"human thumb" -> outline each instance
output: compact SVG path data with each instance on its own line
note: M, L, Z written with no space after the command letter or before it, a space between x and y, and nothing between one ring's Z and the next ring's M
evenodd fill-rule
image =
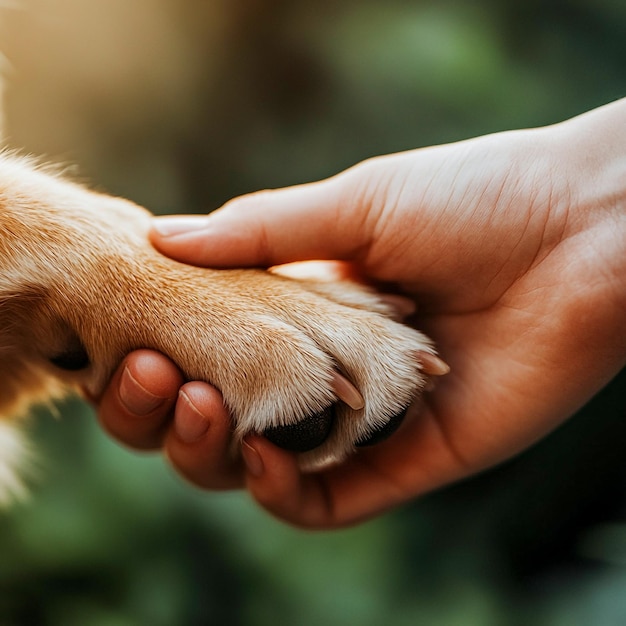
M343 204L342 199L348 196L339 176L324 181L275 190L261 191L234 199L208 216L164 216L155 219L150 236L152 243L161 253L186 263L207 267L266 266L313 259L351 260L368 238L362 226L363 220L353 218L351 202Z

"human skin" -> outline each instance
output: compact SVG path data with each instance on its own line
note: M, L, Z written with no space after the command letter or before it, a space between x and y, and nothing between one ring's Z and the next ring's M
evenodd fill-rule
M626 100L621 100L568 121L545 128L508 132L371 159L325 181L239 197L207 217L172 217L156 219L151 241L160 252L186 263L210 267L268 266L312 259L341 260L343 271L356 273L414 299L420 308L415 324L432 338L451 370L422 401L396 435L376 446L360 450L342 464L318 473L300 473L294 457L259 436L247 436L242 446L242 462L229 455L230 421L218 390L203 382L184 382L175 365L162 355L144 350L128 355L98 404L101 423L115 438L134 448L162 448L173 466L192 482L206 489L245 487L264 508L283 520L306 528L333 528L353 524L451 482L483 470L523 450L564 421L612 379L626 362Z

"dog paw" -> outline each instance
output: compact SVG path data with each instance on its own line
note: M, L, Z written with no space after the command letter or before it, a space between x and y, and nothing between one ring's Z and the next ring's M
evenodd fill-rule
M0 160L7 183L0 226L0 259L6 268L0 279L0 375L0 411L17 416L31 402L60 395L63 389L79 389L92 398L100 397L112 373L127 353L138 348L153 348L172 358L189 380L205 380L219 389L234 420L234 438L237 443L249 432L261 433L277 445L297 454L302 469L312 469L340 460L359 447L372 445L391 435L402 422L408 408L426 388L430 377L446 373L447 366L437 357L432 343L418 331L397 321L412 311L410 300L380 295L354 283L293 278L262 270L211 270L180 264L157 253L148 242L149 213L130 203L98 194L30 167L28 161Z
M249 432L261 433L277 446L298 454L300 466L305 470L315 469L340 460L358 448L377 444L393 434L402 423L409 407L427 387L430 377L446 374L449 367L437 356L431 341L418 331L397 321L412 311L412 302L402 297L381 295L353 283L322 283L282 279L284 293L265 301L271 304L271 320L280 326L282 339L288 338L287 344L272 347L271 360L279 354L283 362L267 364L269 368L280 371L280 379L275 386L273 402L278 404L273 411L235 410L237 440ZM264 337L273 334L264 328Z

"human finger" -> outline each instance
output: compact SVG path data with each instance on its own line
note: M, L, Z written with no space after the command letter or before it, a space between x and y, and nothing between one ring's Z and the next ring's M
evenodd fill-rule
M188 480L198 486L209 489L229 489L243 486L241 462L232 445L232 423L224 404L220 392L209 384L198 381L187 383L181 387L175 409L173 423L165 438L164 449L166 455L175 469Z
M295 456L278 448L262 437L254 435L245 437L241 452L246 465L246 486L257 502L276 517L299 527L314 529L327 529L349 526L377 515L397 505L466 475L470 471L449 447L447 441L432 416L427 413L411 417L408 427L404 426L387 441L367 450L361 450L339 465L320 472L304 473L300 471Z
M276 190L258 192L234 199L208 216L166 216L155 219L150 237L154 246L165 255L190 264L215 267L246 266L267 266L312 259L353 259L355 255L367 242L368 236L366 219L354 220L344 199L346 192L341 176L323 181Z
M165 356L157 352L146 350L137 350L126 357L115 373L100 400L97 408L99 420L106 431L121 443L137 449L155 449L160 447L165 429L172 413L183 377L177 367Z

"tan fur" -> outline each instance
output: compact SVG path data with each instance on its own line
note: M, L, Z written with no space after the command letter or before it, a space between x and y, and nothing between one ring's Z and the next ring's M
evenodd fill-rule
M353 443L409 404L423 388L426 381L415 355L419 350L433 351L425 336L392 320L390 307L364 288L348 283L324 284L309 280L300 281L259 270L207 270L180 264L157 253L146 240L150 214L132 203L93 192L36 167L28 161L6 154L0 156L0 414L6 418L22 414L32 403L82 388L96 398L125 354L138 347L154 348L170 356L190 379L207 380L220 389L236 424L235 439L240 439L245 433L299 421L337 401L330 381L336 368L358 388L366 402L360 411L338 402L336 426L328 440L317 449L299 455L302 468L312 468L340 459L353 450ZM76 373L55 368L49 360L79 339L89 355L90 366ZM17 481L5 465L19 463L18 443L4 443L0 432L0 494Z

